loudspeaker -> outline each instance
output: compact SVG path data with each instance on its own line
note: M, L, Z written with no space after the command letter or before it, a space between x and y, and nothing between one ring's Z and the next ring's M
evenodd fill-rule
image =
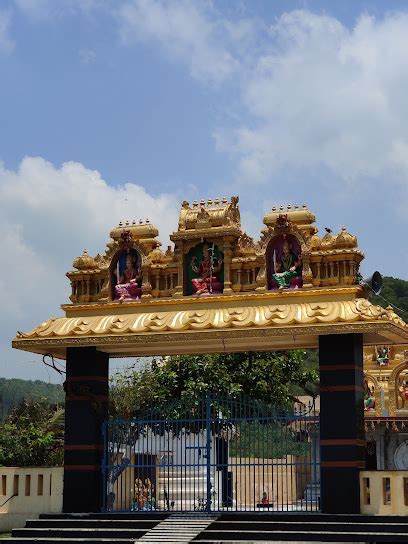
M377 271L376 271L370 276L365 278L361 278L359 282L364 288L372 291L375 295L379 295L381 293L382 287L382 278L381 274Z

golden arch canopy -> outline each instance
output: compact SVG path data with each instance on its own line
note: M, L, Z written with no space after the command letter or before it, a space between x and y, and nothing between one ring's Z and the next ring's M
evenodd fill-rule
M175 245L162 252L157 228L149 222L124 223L113 229L105 253L93 257L85 253L73 261L74 270L67 273L72 289L70 303L62 306L64 316L49 319L29 332L17 334L12 344L15 348L64 358L66 347L93 346L114 356L280 349L317 346L319 334L363 333L365 344L392 343L408 343L408 325L389 308L385 309L370 303L356 278L363 255L357 245L357 239L344 228L337 234L327 232L323 238L319 237L313 213L305 206L274 209L265 216L260 239L255 241L241 230L238 197L233 197L229 202L225 199L190 204L183 201L177 230L170 237ZM222 265L222 291L217 292L204 288L204 296L188 295L194 251L205 246L218 249L219 269ZM301 281L286 289L273 289L273 275L277 258L274 244L289 239L298 249ZM130 253L139 259L140 296L133 300L116 298L115 281L119 286L120 265ZM220 286L220 277L214 278Z

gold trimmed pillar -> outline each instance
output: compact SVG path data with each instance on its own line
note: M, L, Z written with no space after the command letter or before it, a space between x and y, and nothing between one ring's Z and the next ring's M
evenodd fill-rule
M97 351L95 347L84 347L80 348L67 348L65 393L66 391L65 414L64 477L63 502L63 512L99 512L101 507L103 490L102 477L103 442L102 431L102 422L108 417L108 393L109 389L108 376L109 358L107 354Z
M332 334L319 337L320 397L320 443L321 475L321 508L323 513L352 513L356 514L360 512L359 479L359 471L365 468L365 453L364 412L363 396L364 392L363 363L363 334Z

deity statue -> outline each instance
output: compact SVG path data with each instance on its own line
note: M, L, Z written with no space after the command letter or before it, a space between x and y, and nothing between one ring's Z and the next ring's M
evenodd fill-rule
M376 360L379 366L388 366L389 362L389 358L390 348L386 346L379 347L375 347Z
M141 298L142 290L141 291L142 276L140 267L136 267L136 262L131 253L126 255L126 265L123 271L120 272L119 260L117 265L117 269L113 272L117 279L117 283L115 286L115 299L119 299L120 302L127 300L136 300Z
M274 251L274 265L275 273L271 275L280 290L290 287L290 279L299 277L299 271L301 264L300 258L291 252L291 245L288 240L284 240L282 248L283 252L279 261L276 261L276 254ZM298 288L297 283L294 288Z
M222 270L223 262L221 257L217 259L214 254L214 245L210 248L208 244L204 244L203 249L203 256L200 264L197 264L197 257L193 256L191 260L191 267L194 273L198 274L198 277L191 280L194 291L196 295L209 294L216 292L222 292L222 287L218 278L218 273Z
M375 411L375 407L374 388L370 386L366 378L364 381L364 410L367 411Z
M405 410L405 403L407 402L408 398L408 381L404 378L407 376L401 376L399 380L398 394L401 400L401 408Z

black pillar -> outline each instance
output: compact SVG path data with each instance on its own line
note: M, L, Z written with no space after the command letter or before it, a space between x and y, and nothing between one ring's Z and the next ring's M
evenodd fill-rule
M321 508L323 513L360 513L359 471L365 467L364 407L363 402L364 389L363 366L363 343L362 334L340 334L334 335L319 336L320 392L320 442L321 464Z
M83 348L67 348L66 373L65 437L63 512L96 512L100 510L102 499L102 473L101 469L103 452L102 423L108 414L108 380L109 358L106 353L98 352L94 346Z

